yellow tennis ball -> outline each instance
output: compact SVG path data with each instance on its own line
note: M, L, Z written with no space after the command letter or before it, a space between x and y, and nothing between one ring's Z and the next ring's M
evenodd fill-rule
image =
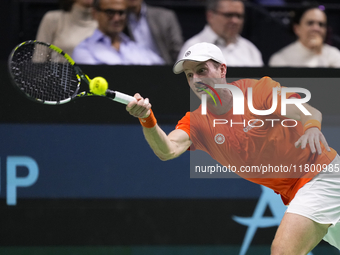
M102 77L95 77L95 78L91 80L89 86L91 94L92 93L96 95L105 95L105 93L108 88L108 84L106 80Z

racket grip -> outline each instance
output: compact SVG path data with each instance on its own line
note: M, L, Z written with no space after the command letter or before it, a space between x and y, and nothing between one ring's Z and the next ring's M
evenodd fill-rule
M106 96L117 102L121 103L126 105L132 101L136 100L135 98L131 96L120 92L109 90L106 91Z

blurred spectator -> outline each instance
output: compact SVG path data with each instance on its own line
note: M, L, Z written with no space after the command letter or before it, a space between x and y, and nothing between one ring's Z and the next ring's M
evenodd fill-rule
M204 42L212 43L218 46L222 51L225 57L228 66L263 66L262 55L255 45L248 40L240 36L243 27L244 21L245 10L243 1L239 0L207 0L206 13L207 24L201 32L185 42L178 57L179 59L184 56L186 49L197 43Z
M180 25L174 12L164 8L150 6L144 3L143 0L127 0L128 8L127 32L130 37L139 44L150 49L161 57L168 64L173 64L176 60L183 43L182 32Z
M122 65L143 65L164 64L164 61L156 54L150 50L139 45L122 32L126 25L127 9L127 4L126 0L94 0L93 11L94 18L98 21L98 29L96 29L92 36L87 38L76 47L73 53L73 58L77 63L84 64L99 64Z
M297 40L279 51L272 56L269 61L269 66L276 67L281 67L285 66L292 67L333 67L340 68L340 51L336 48L324 43L327 30L327 18L323 6L309 6L296 13L293 22L293 30L297 37Z
M37 35L37 40L53 44L57 46L71 56L74 49L80 42L93 33L97 26L97 22L93 18L91 12L91 7L93 0L61 0L61 10L50 11L45 14L40 24Z

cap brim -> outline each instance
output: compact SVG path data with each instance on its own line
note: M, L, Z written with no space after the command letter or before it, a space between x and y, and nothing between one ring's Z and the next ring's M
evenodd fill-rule
M183 65L184 61L192 61L203 62L208 60L212 58L204 56L189 56L181 59L176 62L173 67L173 71L175 74L179 74L183 72Z

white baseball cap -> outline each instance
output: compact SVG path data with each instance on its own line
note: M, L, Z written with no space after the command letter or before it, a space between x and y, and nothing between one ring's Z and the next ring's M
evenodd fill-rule
M226 64L226 61L220 49L215 45L210 43L202 42L203 43L198 43L188 48L189 49L185 52L183 57L174 64L173 68L173 72L176 74L183 72L183 62L187 60L202 62L206 61L210 59L211 59L218 62L222 64Z

